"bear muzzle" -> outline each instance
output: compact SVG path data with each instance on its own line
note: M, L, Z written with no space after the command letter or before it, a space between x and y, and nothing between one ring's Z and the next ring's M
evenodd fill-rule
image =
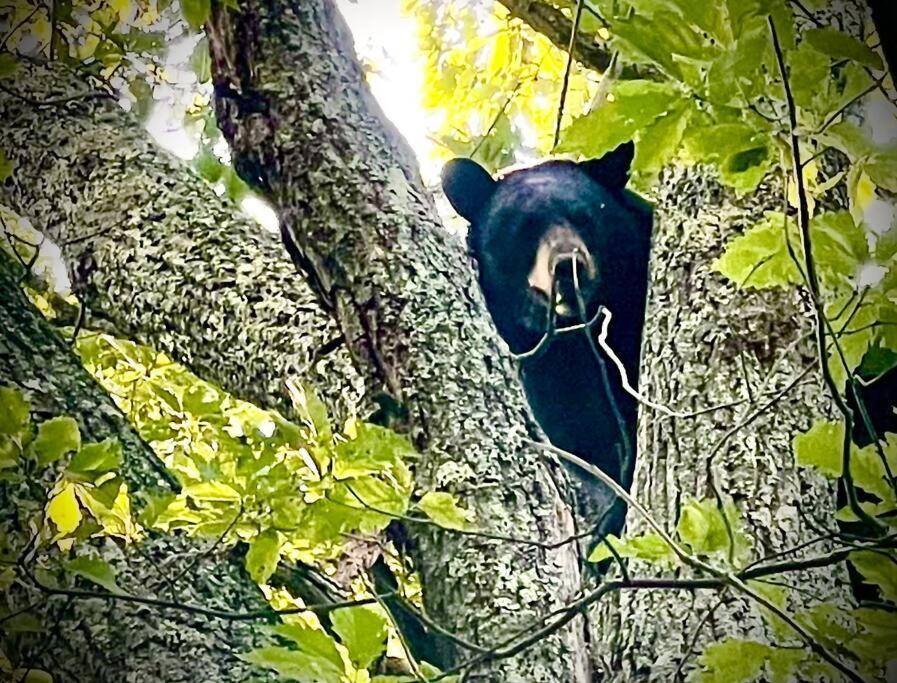
M593 256L577 233L567 225L552 227L540 241L528 278L528 283L533 294L547 305L553 305L558 316L562 318L579 318L580 297L586 305L596 287L597 270Z

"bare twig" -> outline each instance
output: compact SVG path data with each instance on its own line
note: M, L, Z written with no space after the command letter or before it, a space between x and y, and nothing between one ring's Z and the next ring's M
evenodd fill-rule
M571 71L575 54L576 40L578 32L584 4L584 0L577 0L576 9L570 35L567 51L567 59L563 78L555 130L553 141L553 147L557 146L559 139Z
M202 560L211 555L224 540L242 516L244 512L243 500L241 500L239 509L227 526L210 546L195 557L192 562L174 577L171 580L172 584L177 584L179 580L195 568Z
M854 671L835 656L802 625L783 609L745 583L746 577L722 570L687 552L659 523L643 506L611 477L596 467L576 456L551 445L531 442L536 446L550 452L563 459L573 463L590 473L608 486L643 518L648 524L667 544L682 563L702 573L710 575L722 583L738 591L769 610L783 621L800 639L812 651L856 683L862 683L862 678Z
M102 599L111 602L121 602L144 605L190 613L228 621L249 621L267 619L309 612L317 614L325 614L340 608L372 604L377 602L375 597L311 605L280 610L269 608L254 611L238 612L218 609L186 603L121 593L62 588L44 584L32 573L26 569L25 572L30 584L47 595L61 595L76 599ZM379 594L379 598L391 597L393 592Z
M794 179L797 185L798 207L798 220L803 250L805 275L814 307L818 361L823 380L845 422L845 436L843 450L842 474L851 510L863 521L879 531L882 527L881 522L868 514L859 504L851 470L851 449L852 415L836 386L827 363L825 334L826 318L821 302L819 283L812 248L808 199L802 171L800 143L797 133L797 111L790 85L782 49L774 22L770 16L768 20L775 53L786 97L790 130L790 142Z

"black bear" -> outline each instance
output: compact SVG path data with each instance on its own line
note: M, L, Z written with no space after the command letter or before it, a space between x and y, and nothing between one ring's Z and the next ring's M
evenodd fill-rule
M522 380L531 409L549 440L557 447L573 453L602 469L628 490L634 465L636 402L623 388L619 372L595 343L596 329L582 325L605 307L612 315L607 341L625 367L632 386L637 380L647 290L652 211L646 201L625 189L634 148L628 142L599 159L582 162L549 161L530 168L514 171L497 180L471 159L454 159L443 169L443 190L455 210L470 223L467 244L479 270L479 280L488 309L499 333L519 359ZM601 483L578 468L569 467L577 496L577 509L585 527L594 526L599 534L620 532L626 507Z

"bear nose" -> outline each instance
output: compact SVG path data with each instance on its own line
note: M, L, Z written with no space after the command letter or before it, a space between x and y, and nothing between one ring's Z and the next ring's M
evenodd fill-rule
M571 252L556 254L554 259L553 276L559 293L564 300L572 303L576 301L575 295L577 287L582 287L594 279L595 273L594 265L587 253L578 248Z
M568 280L572 283L576 280L581 282L588 278L590 270L588 262L585 256L578 251L571 253L558 254L556 257L554 270L556 278L563 280Z

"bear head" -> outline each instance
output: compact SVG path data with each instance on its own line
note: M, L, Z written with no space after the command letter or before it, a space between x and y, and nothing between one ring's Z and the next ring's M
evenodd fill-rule
M593 317L601 305L613 309L636 291L644 291L645 282L628 282L635 277L644 278L643 263L650 238L650 211L645 202L625 189L633 154L633 143L626 143L601 158L583 162L549 161L527 169L513 171L495 180L486 170L470 159L456 159L448 163L442 173L443 190L455 210L470 223L467 243L479 269L480 284L490 313L499 332L514 353L524 353L535 347L550 328L561 329Z

